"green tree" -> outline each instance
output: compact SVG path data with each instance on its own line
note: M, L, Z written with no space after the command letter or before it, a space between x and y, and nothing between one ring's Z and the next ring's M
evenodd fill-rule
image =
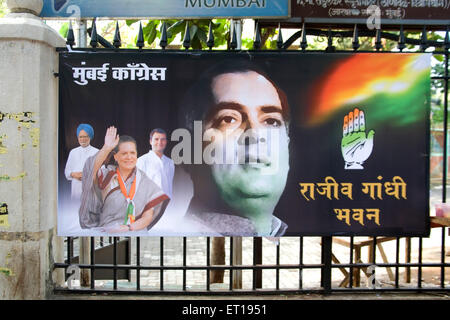
M159 41L161 38L161 33L163 29L163 22L166 22L168 46L170 45L179 34L181 40L184 39L186 27L186 24L189 23L190 44L193 49L203 49L207 48L207 44L210 22L212 27L216 47L222 46L228 42L230 31L230 22L225 19L217 19L209 20L203 19L201 20L149 20L143 28L143 35L146 46L154 47L156 41L159 45ZM127 25L130 26L138 22L138 20L127 20ZM135 41L137 36L136 34Z
M8 14L8 9L6 5L6 0L0 0L0 17L3 17L7 12Z
M260 49L263 50L270 50L277 49L278 32L277 28L272 27L269 27L265 28L261 28L260 32L261 38L261 45ZM242 49L247 50L252 50L254 47L254 38L245 38L243 39L242 40Z

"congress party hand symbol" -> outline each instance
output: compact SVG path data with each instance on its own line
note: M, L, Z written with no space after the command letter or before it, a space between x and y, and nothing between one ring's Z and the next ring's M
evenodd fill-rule
M370 130L366 136L365 116L363 111L356 108L344 117L343 132L343 136L341 144L341 149L345 164L345 169L349 170L352 169L363 169L363 163L368 159L372 152L373 148L373 140L375 132L374 130Z

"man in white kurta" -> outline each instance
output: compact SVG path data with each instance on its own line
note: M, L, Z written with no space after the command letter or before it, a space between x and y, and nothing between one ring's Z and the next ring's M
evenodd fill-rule
M175 168L173 160L163 154L167 144L167 135L165 131L161 129L153 129L150 135L150 144L153 148L147 153L138 158L137 167L146 173L146 175L162 189L166 195L172 198L172 188Z
M80 124L77 129L77 135L80 146L71 150L66 164L65 171L65 175L68 180L71 181L71 200L80 200L81 196L82 188L82 173L84 165L87 159L97 153L98 149L90 145L90 141L94 136L94 131L90 125L86 124Z

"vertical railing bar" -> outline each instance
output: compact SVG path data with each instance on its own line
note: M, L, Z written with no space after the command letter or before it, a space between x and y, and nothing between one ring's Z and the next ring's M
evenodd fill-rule
M258 288L262 288L262 271L263 270L254 268L258 265L262 264L262 238L260 237L254 237L253 240L253 267L254 265L253 274L253 290L255 290Z
M162 237L160 237L160 268L161 266L160 273L160 290L163 291L164 289L164 271L162 267L163 267L164 263L164 238Z
M91 237L90 242L90 264L91 268L90 277L91 285L91 289L94 289L95 287L95 237Z
M210 291L210 274L211 270L210 257L210 237L207 237L206 240L206 267L207 265L206 271L207 269L206 278L206 287L207 291Z
M356 52L359 48L360 47L359 40L359 33L357 24L355 24L354 29L352 45L354 51Z
M440 284L441 288L444 288L445 286L445 265L444 267L445 261L445 229L447 228L443 227L442 226L441 240L442 238L441 247L441 269Z
M234 255L233 248L233 237L229 237L230 241L230 266L232 267L234 262L233 259L233 253ZM234 269L230 268L229 273L229 290L232 291L233 289L233 270Z
M333 45L333 37L332 33L331 28L328 28L327 37L327 47L325 51L327 52L331 52L335 51L335 47Z
M375 235L373 238L372 249L372 253L371 251L372 258L371 258L373 266L376 266L376 258L377 242L377 238ZM376 287L376 283L372 283L369 285L373 285L374 290ZM376 278L375 278L371 281L376 281ZM376 272L376 270L375 268L373 272ZM376 276L375 273L374 276Z
M426 27L424 24L421 37L420 48L422 52L425 52L427 48L427 32Z
M302 27L301 37L301 41L300 46L302 50L302 52L305 52L308 45L307 40L307 33L306 26L305 22L303 22Z
M375 235L373 238L373 242L372 247L373 245L373 251L371 252L372 256L372 262L375 266L376 262L376 254L377 242L377 238Z
M375 48L378 53L382 48L381 35L381 28L377 28L376 33L376 35Z
M445 203L446 201L446 195L447 175L447 157L448 149L447 151L448 143L448 107L447 102L448 82L448 78L445 77L444 84L444 131L443 129L444 135L443 161L442 188L442 202ZM446 52L445 66L445 70L444 72L447 76L448 68L448 54Z
M259 24L258 20L255 20L255 28L254 32L255 32L253 40L253 49L255 50L259 50L263 44L261 42L261 36L260 31Z
M96 51L96 47L98 46L98 40L96 26L96 21L95 23L96 18L94 18L92 22L91 37L91 39L90 44L93 49L93 51Z
M299 271L299 288L300 290L303 289L303 252L303 236L300 236L299 251L299 262L300 266Z
M136 44L136 45L138 48L140 52L145 45L144 39L142 26L142 22L140 20L139 22L139 27L137 39Z
M127 237L124 239L126 239L125 256L125 264L129 264L127 265L130 266L133 264L132 259L132 258L131 237ZM132 279L131 278L132 269L126 269L128 270L124 270L128 281L131 282Z
M354 238L352 235L350 238L350 259L349 278L349 287L352 288L353 288L353 266L354 262L353 261L354 257L353 253L354 247Z
M116 27L114 36L113 41L113 46L114 46L116 51L120 48L121 44L121 39L119 25L117 19L116 21Z
M71 257L72 253L71 248L71 239L72 239L71 237L67 237L67 261L70 266L71 262Z
M395 288L399 288L399 268L398 263L399 265L400 252L399 254L400 248L400 237L397 237L396 242L396 260L395 277Z
M114 290L117 290L117 237L114 237L113 240L113 286Z
M418 271L418 288L421 288L422 286L422 252L423 250L422 246L422 242L423 238L421 237L419 237L419 247L418 264L419 264Z
M215 42L214 36L212 28L212 19L209 24L208 36L207 41L207 45L210 51L211 50L212 50L214 46L214 42Z
M140 237L136 237L136 265L139 266L140 266ZM136 271L136 288L139 292L140 288L140 268L137 268Z
M331 293L331 284L332 278L331 280L332 270L331 266L332 260L332 236L323 236L322 239L322 254L321 281L321 285L325 293Z
M448 89L448 85L449 77L448 70L449 64L448 66L449 54L446 49L445 56L445 68L444 73L445 77L444 88L444 138L443 171L443 178L442 185L443 183L442 194L442 202L445 203L446 201L446 196L447 174L447 169L448 163L447 159L448 151L447 146L448 148Z
M256 268L255 270L256 262L256 258L255 254L256 252L255 247L256 243L255 243L256 238L254 236L253 241L253 254L252 275L252 290L255 291L256 289Z
M276 247L276 267L277 265L276 272L276 289L277 291L280 289L279 286L280 279L279 275L280 271L279 264L280 266L280 253L281 239L279 239L277 244Z
M187 50L188 50L191 45L190 28L189 24L189 20L186 20L185 35L184 33L183 45L186 51Z
M72 25L72 21L70 19L69 23L69 27L67 35L67 39L66 44L70 46L72 49L75 44L75 39Z
M283 38L282 34L281 23L279 23L278 26L278 32L277 43L277 47L279 50L283 49Z
M163 21L161 29L160 44L159 44L162 49L162 50L166 50L166 47L168 43L167 34L167 26L166 21Z
M398 42L398 46L397 46L401 53L406 47L405 40L405 37L403 25L400 25L400 30Z
M183 237L183 273L183 291L186 291L186 268L185 268L187 264L187 238L185 237Z
M229 45L229 47L231 50L235 50L237 47L237 40L236 27L236 23L232 18L230 28L231 36L229 37L231 37Z
M442 186L443 184L442 193L442 202L445 203L446 201L447 176L448 154L448 101L449 79L449 60L448 43L446 43L445 51L444 76L445 77L444 84L444 138L443 171L443 177ZM445 263L445 226L442 229L442 235L441 258L441 263ZM445 271L445 267L441 265L441 287L444 288ZM448 40L449 32L447 26L447 30L445 36L445 42L449 41Z

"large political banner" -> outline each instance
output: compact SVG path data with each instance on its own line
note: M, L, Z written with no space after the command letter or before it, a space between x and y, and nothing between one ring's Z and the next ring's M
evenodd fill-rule
M58 235L65 236L284 236L309 235L426 236L429 232L429 147L430 53L351 53L247 52L149 51L145 52L61 52L59 76L59 186Z

